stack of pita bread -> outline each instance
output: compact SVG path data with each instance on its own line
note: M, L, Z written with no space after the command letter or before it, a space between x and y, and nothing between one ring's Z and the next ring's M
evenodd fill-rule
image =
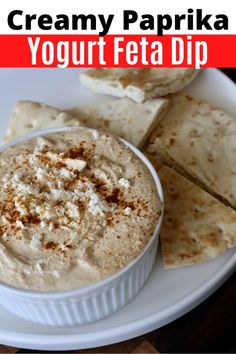
M38 102L22 101L17 103L11 117L5 142L24 134L43 129L66 126L86 126L107 131L125 139L146 153L158 171L164 190L165 210L161 236L161 244L165 268L172 268L199 263L215 257L223 253L229 248L236 246L236 120L224 112L212 106L207 102L192 97L177 93L194 79L200 70L188 69L92 69L81 75L81 82L88 88L98 93L107 93L121 98L111 99L95 105L76 107L68 111L63 111Z
M163 68L155 69L109 69L105 68L103 69L92 69L81 75L81 81L85 86L93 91L98 93L111 94L117 97L127 97L137 102L144 102L144 101L154 97L162 96L179 91L191 82L198 73L198 70L190 68L185 68L167 69Z

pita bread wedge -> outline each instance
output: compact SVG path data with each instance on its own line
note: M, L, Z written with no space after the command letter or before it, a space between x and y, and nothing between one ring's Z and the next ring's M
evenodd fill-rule
M10 120L8 128L8 133L4 140L6 142L11 140L19 136L36 131L44 129L51 128L67 126L81 126L82 124L79 120L74 118L70 113L64 112L58 109L41 103L28 101L20 101L17 102Z
M168 100L161 98L149 100L141 104L125 98L124 99L112 100L106 101L95 105L75 108L70 111L70 113L81 121L87 126L96 129L102 129L110 133L112 133L125 139L137 147L141 148L145 143L152 131L156 126L166 111L168 106Z
M161 234L161 244L165 268L174 268L199 263L215 257L223 253L230 248L236 246L236 212L232 209L224 205L209 194L170 168L164 166L158 172L164 190L165 210Z
M120 98L127 97L132 99L137 102L142 102L151 98L165 95L179 91L189 84L195 77L198 74L199 70L188 68L156 68L134 69L127 69L101 68L99 69L92 69L80 75L80 79L82 84L94 92L112 95Z
M17 102L10 120L8 130L8 134L4 141L6 142L18 136L23 135L38 130L49 128L68 126L88 126L97 129L102 129L119 136L129 141L135 146L142 147L166 111L168 106L168 100L160 98L147 101L141 105L128 99L114 100L106 101L96 105L73 108L70 112L63 112L56 108L51 107L41 103L26 101Z
M226 113L214 107L210 104L202 100L187 96L178 94L172 96L170 106L165 116L160 122L151 136L147 151L151 153L156 153L158 158L162 163L166 164L175 169L185 176L189 178L217 198L226 204L236 208L236 120Z

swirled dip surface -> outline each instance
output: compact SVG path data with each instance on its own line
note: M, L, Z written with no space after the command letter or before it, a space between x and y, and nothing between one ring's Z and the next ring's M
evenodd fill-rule
M66 290L80 287L103 279L118 271L139 255L151 237L161 212L161 206L152 176L141 160L119 140L112 136L92 130L70 130L65 133L52 133L44 137L34 138L9 148L0 154L0 281L20 288L43 291Z

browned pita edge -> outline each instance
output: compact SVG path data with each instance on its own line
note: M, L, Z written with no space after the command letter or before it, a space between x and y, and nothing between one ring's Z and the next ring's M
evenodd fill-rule
M214 258L223 253L230 248L236 246L236 212L230 208L226 206L175 171L164 165L158 172L164 191L164 199L165 207L163 223L161 231L161 244L164 264L165 268L173 268L201 263L202 262Z

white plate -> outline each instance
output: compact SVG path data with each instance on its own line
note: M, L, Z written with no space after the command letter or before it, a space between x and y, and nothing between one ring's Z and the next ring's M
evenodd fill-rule
M156 264L150 279L142 290L128 305L112 316L95 323L80 327L66 328L54 328L37 325L17 318L0 307L0 343L24 348L46 350L66 350L101 346L128 339L158 328L179 317L197 305L209 296L223 283L236 267L236 250L232 249L222 256L200 265L174 270L165 271L161 263L161 257L159 253ZM0 69L0 139L4 136L7 124L12 108L16 101L20 99L37 100L63 108L86 103L101 101L105 96L96 96L80 86L78 79L78 70L71 69L67 70L47 69ZM186 91L194 95L208 100L232 114L236 112L236 87L228 78L215 69L209 69L204 71Z

